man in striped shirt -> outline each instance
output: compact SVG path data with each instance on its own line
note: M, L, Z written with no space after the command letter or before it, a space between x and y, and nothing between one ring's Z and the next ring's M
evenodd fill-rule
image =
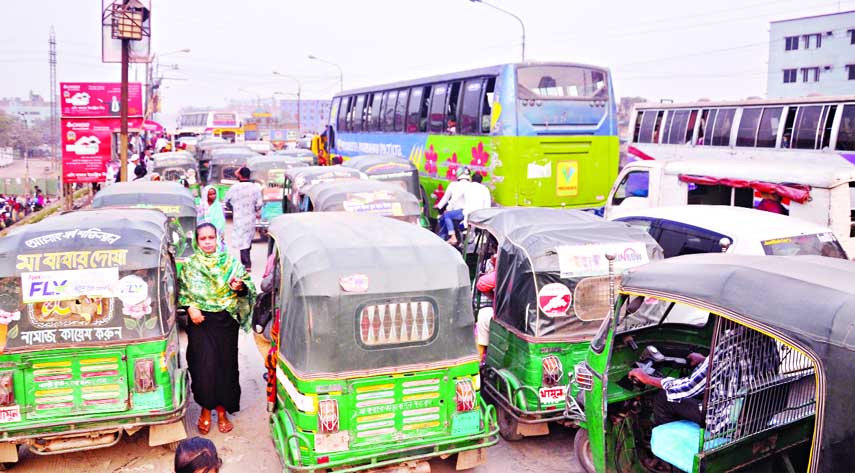
M667 377L660 378L649 375L642 368L636 368L630 371L628 376L643 384L656 387L661 389L654 397L654 424L659 425L678 420L690 420L700 425L704 425L703 402L703 392L706 386L706 381L708 370L708 358L698 353L691 353L687 358L690 365L696 367L688 377L678 378Z

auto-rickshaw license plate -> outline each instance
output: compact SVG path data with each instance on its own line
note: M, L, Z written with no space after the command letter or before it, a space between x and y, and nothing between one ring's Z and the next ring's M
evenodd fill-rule
M20 405L15 405L13 406L0 408L0 423L17 422L21 420Z
M541 404L546 405L550 405L557 404L565 400L566 388L565 386L560 386L558 387L541 387L539 390L539 397Z

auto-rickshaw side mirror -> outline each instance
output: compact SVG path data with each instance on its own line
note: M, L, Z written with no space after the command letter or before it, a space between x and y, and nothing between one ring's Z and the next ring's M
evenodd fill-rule
M732 244L732 240L730 238L726 237L722 237L719 241L722 253L726 253Z

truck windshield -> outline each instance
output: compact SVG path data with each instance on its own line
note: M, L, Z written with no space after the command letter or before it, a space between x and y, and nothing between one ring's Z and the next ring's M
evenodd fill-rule
M533 66L518 68L518 99L597 99L604 100L608 98L608 92L607 75L605 71L595 69L573 66Z

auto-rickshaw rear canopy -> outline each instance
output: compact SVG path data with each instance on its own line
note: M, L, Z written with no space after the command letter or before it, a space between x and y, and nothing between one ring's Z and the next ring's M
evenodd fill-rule
M616 253L615 268L618 273L624 269L662 258L662 250L654 239L644 230L621 222L612 222L578 211L557 211L569 214L565 221L540 224L519 221L517 229L507 233L499 247L495 309L495 319L523 336L577 340L590 338L596 331L600 320L608 315L608 264L605 256L606 252Z
M167 266L166 239L169 233L167 216L157 210L124 208L116 209L82 210L49 217L38 223L23 226L0 240L0 307L5 311L20 314L20 323L15 327L16 334L7 338L5 351L50 347L102 344L129 338L142 339L162 336L174 314L175 270ZM159 317L149 317L153 313Z
M174 151L172 152L157 153L152 156L153 160L152 167L154 171L159 171L159 169L170 167L180 167L185 169L196 168L198 164L192 154L186 151Z
M308 188L306 194L311 200L314 211L328 212L333 211L344 211L358 213L371 213L391 217L418 217L421 213L419 202L413 194L396 185L379 181L354 179L327 182L314 185Z
M282 170L289 169L293 167L308 167L308 164L296 158L272 155L261 156L253 157L248 160L246 165L250 170L252 174L250 179L267 182L269 178L269 172L275 170Z
M232 184L238 181L236 173L242 167L246 166L249 160L262 155L247 149L217 148L210 152L210 158L207 184Z
M341 165L362 171L367 175L369 179L373 179L395 183L417 196L420 196L420 190L418 170L413 163L403 158L392 155L361 155L350 158Z
M471 213L468 218L469 225L475 228L486 230L501 244L509 233L523 226L545 228L552 225L577 224L588 222L602 222L603 220L592 213L582 211L532 207L494 207L490 208L477 210Z
M366 178L364 174L357 170L336 165L337 166L319 166L297 167L288 169L285 174L286 178L291 182L291 189L303 193L306 187L322 182L346 179L361 179Z
M419 365L422 369L452 360L478 359L472 336L474 318L471 312L468 271L459 253L432 233L417 226L384 217L340 212L316 213L282 215L272 221L269 230L280 252L282 304L279 350L284 358L301 376L312 377L335 376L358 373L395 371L396 367Z
M283 150L275 151L271 156L276 156L297 159L309 165L313 165L316 161L316 157L314 153L310 150L302 149L289 149L287 150Z
M190 191L178 183L169 182L133 181L113 184L104 188L96 194L92 202L92 208L121 207L156 208L172 218L196 217L195 199Z
M798 256L792 257L704 254L682 256L627 270L622 277L622 291L690 304L745 324L793 346L811 359L816 367L817 387L815 431L812 449L812 471L850 471L852 467L851 453L855 447L855 424L849 414L855 411L855 399L852 395L852 387L855 383L855 336L852 331L855 323L855 264L847 260L817 256Z

